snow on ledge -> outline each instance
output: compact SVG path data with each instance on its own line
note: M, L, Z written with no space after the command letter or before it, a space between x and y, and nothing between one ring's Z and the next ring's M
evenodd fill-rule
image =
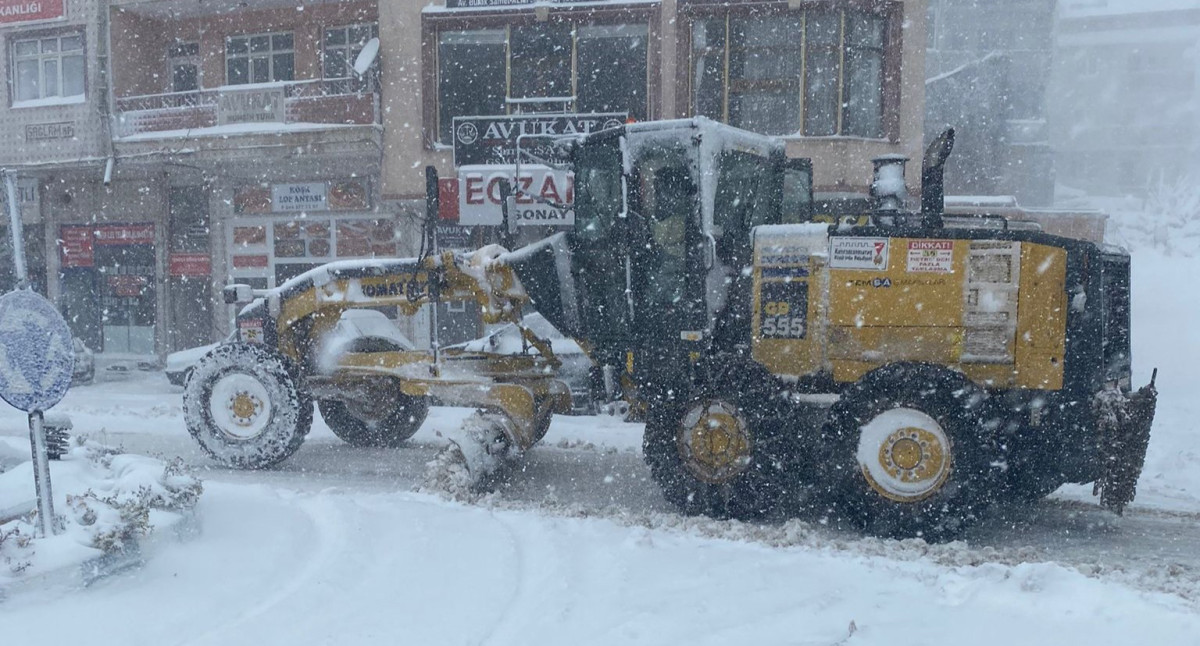
M578 0L550 1L543 0L531 2L520 2L512 4L474 7L458 7L450 8L440 4L428 4L422 10L422 14L445 14L470 13L523 10L527 11L539 7L547 7L553 9L585 7L601 7L608 8L635 5L660 5L662 0L620 0L616 2L609 0Z
M79 94L65 97L59 96L47 97L39 99L35 99L18 101L14 101L11 105L12 109L75 105L86 103L86 94Z
M114 138L116 142L130 142L206 137L219 137L246 134L278 134L350 128L378 127L378 124L337 124L315 123L242 123L198 128L154 131L133 134Z

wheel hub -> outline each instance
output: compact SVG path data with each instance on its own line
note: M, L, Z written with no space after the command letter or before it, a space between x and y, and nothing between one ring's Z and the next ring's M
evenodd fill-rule
M952 463L949 438L938 422L921 411L905 408L895 408L878 415L861 428L858 458L864 476L871 488L887 498L900 502L917 502L934 494L943 486L951 472Z
M695 404L684 415L677 438L678 450L687 469L701 481L717 484L728 482L743 472L750 465L753 443L748 424L734 405L720 401L708 401Z
M229 410L235 423L241 426L248 426L252 425L254 418L263 408L263 403L253 395L244 391L240 391L235 394L229 404Z
M213 423L231 440L247 440L257 436L268 426L273 413L272 402L269 389L254 375L243 372L232 372L221 377L214 382L209 403L209 410Z

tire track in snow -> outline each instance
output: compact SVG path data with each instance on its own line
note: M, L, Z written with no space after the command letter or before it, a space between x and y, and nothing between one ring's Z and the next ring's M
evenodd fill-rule
M309 498L299 500L297 505L274 504L279 509L304 511L303 521L308 531L290 531L293 536L314 536L312 548L305 552L312 556L298 559L304 566L289 575L286 580L274 579L264 582L263 588L271 590L267 596L222 624L181 643L181 646L188 646L210 643L222 643L228 640L219 638L226 634L236 634L235 629L267 614L294 596L301 594L307 584L317 578L335 559L340 547L348 543L343 522L326 522L330 511L337 515L342 515L330 501L322 498ZM287 494L275 491L274 502ZM319 508L323 513L314 513Z

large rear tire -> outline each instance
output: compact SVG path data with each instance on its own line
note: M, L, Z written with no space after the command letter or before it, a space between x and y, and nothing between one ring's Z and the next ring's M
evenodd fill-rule
M237 343L219 346L203 358L195 367L184 392L184 411L188 430L208 455L226 466L249 469L260 469L276 464L290 456L300 447L311 427L313 408L312 399L299 391L288 361L277 353L259 345Z
M377 421L365 420L353 414L344 402L336 400L319 400L318 405L322 417L335 435L348 444L358 447L374 447L393 448L399 446L414 435L427 417L429 409L429 402L427 398L398 394L393 410L385 417Z
M985 423L986 394L958 372L930 364L903 363L886 366L870 372L848 388L830 411L823 431L825 450L823 485L832 497L832 505L839 515L871 534L896 538L921 537L934 541L952 538L977 519L1003 489L1002 456Z
M645 459L665 498L685 514L744 519L761 517L772 512L793 487L785 467L793 444L786 435L784 419L779 410L778 385L758 363L739 361L720 369L688 398L679 402L666 395L655 398L649 407L643 445Z

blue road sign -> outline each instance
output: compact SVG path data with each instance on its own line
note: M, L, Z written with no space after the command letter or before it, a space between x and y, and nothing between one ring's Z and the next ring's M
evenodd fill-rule
M72 335L63 317L47 299L31 291L17 290L0 296L0 397L16 408L28 412L47 410L59 402L66 393L71 383L74 364Z

